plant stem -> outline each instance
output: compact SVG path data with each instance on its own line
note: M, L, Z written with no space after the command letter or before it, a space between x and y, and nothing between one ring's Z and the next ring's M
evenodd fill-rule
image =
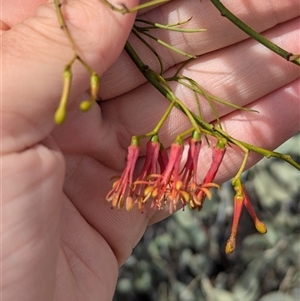
M300 171L300 165L293 160L290 156L264 149L244 142L234 138L229 135L219 127L212 124L206 122L201 118L190 111L184 106L181 101L176 98L174 99L174 94L172 93L165 87L162 84L158 79L158 75L148 66L144 64L130 44L127 42L125 46L125 49L128 54L140 71L151 84L167 99L172 103L175 100L176 102L175 106L185 114L190 117L191 116L193 120L197 122L197 126L194 128L198 130L198 126L200 126L203 133L205 133L218 138L222 137L226 139L230 142L239 147L245 152L252 151L261 155L268 158L272 157L279 158L285 161ZM193 126L195 124L192 122Z
M146 31L157 28L166 30L171 31L187 33L196 33L206 31L206 29L190 29L178 28L178 26L183 25L187 23L192 19L190 18L186 21L175 23L177 24L169 24L165 25L158 23L151 22L146 20L136 18L136 20L134 21L138 22L150 25L151 26L138 26L142 31Z
M122 8L119 8L110 3L108 0L101 0L104 4L114 11L116 11L122 14L124 14L136 12L142 9L151 7L152 6L162 4L170 1L172 0L155 0L149 1L145 3L141 4L131 8L128 8L123 4L124 5L120 4L120 7Z
M287 51L273 43L255 31L243 22L233 14L218 0L210 0L214 6L218 9L222 16L226 17L229 20L233 23L248 35L266 47L274 52L288 61L290 61L295 64L300 66L300 58L296 55Z
M278 152L271 151L263 148L252 145L234 138L230 136L225 132L221 129L217 127L213 129L226 138L231 142L240 147L241 146L246 149L250 151L252 151L263 156L267 158L271 158L272 157L284 160L285 161L300 171L300 165L292 159L290 155L278 153Z
M174 100L173 103L172 101L162 117L159 121L158 123L152 131L144 135L140 135L139 138L140 139L147 137L150 137L158 135L158 133L163 124L169 115L171 111L176 103Z

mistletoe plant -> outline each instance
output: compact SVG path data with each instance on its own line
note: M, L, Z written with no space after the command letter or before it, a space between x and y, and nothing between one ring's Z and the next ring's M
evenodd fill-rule
M136 205L143 213L147 203L149 208L160 210L166 207L171 213L180 208L188 207L193 210L201 210L206 198L211 199L212 195L211 189L220 187L214 180L228 148L234 145L244 153L244 158L241 165L232 182L235 191L234 202L234 213L231 233L225 248L226 254L234 251L238 225L243 205L247 209L254 222L256 229L261 233L266 233L267 229L257 216L251 204L241 180L241 176L245 168L250 152L254 152L268 158L273 157L280 158L300 170L300 166L289 156L246 143L236 139L226 132L222 127L215 104L216 103L242 110L249 110L239 107L211 94L192 78L187 77L181 74L183 68L197 57L184 52L154 36L153 29L158 30L178 31L187 34L205 31L205 29L185 29L184 27L190 20L184 20L176 24L160 24L137 18L133 27L132 32L140 42L145 44L155 56L159 63L160 69L157 73L143 62L131 44L127 42L124 49L136 66L145 77L170 103L167 109L162 115L159 121L152 131L138 136L133 136L128 149L127 164L121 176L114 179L112 188L107 194L106 201L110 203L112 208L120 209L124 207L129 211ZM64 84L60 103L55 115L56 124L60 124L65 120L68 97L70 92L72 80L72 67L75 61L79 61L90 74L90 99L80 102L80 109L85 112L96 102L100 82L99 77L93 69L78 53L70 32L67 27L61 8L60 0L54 0L58 18L61 27L64 31L74 51L73 57L64 69ZM221 14L254 39L288 61L300 66L300 56L284 50L253 30L234 15L219 0L211 0L212 4L219 10ZM186 115L190 124L190 129L178 135L168 153L160 139L160 131L172 110L180 110ZM166 77L162 59L148 41L149 39L157 42L157 44L172 50L187 58L172 77ZM211 146L212 152L211 164L204 179L199 181L197 174L199 167L199 156L203 139ZM171 82L176 82L193 92L198 109L197 113L190 110L171 88ZM132 13L156 5L170 1L171 0L158 0L150 1L132 8L123 5L115 6L105 0L100 0L105 5L117 13L124 14ZM140 142L143 138L147 140L146 157L141 171L135 177L137 160L140 154ZM200 99L206 100L210 106L217 122L213 124L206 121L201 111ZM187 158L183 159L185 144L188 148Z

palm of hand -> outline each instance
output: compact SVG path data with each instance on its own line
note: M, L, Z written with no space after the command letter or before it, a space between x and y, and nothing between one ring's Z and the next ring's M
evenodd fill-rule
M109 300L113 294L118 268L127 258L148 224L163 217L166 213L156 213L149 211L143 214L134 210L130 212L112 210L103 200L110 187L110 178L121 173L125 163L127 146L131 135L143 133L151 130L168 104L148 85L143 85L144 79L132 71L120 81L116 79L121 70L128 70L128 58L123 54L114 66L104 75L101 87L101 99L107 100L92 108L91 112L83 115L77 111L78 100L76 96L87 88L86 74L78 67L74 75L74 92L66 124L53 130L52 113L61 90L59 84L62 65L69 59L68 46L62 33L54 47L63 48L63 58L54 57L55 67L50 66L48 72L54 79L55 87L45 87L45 70L34 69L36 82L33 90L32 82L21 82L25 74L15 75L23 91L28 88L28 98L35 89L43 88L33 99L29 110L21 104L17 125L11 125L12 108L7 104L9 114L5 115L4 124L12 135L8 139L3 170L9 172L8 182L21 184L12 193L8 193L13 186L5 186L9 201L3 206L5 229L10 229L4 238L6 266L6 270L14 271L17 264L20 270L9 274L8 290L20 280L27 299L51 300L54 293L57 300L94 300L102 296L101 300ZM243 137L246 129L250 142L272 148L298 129L299 116L289 117L291 122L283 131L277 121L286 119L290 112L297 111L296 92L298 74L295 68L279 60L277 75L266 68L249 73L242 64L245 55L252 62L258 65L272 61L274 57L266 51L258 59L251 48L255 43L248 41L236 46L237 52L232 56L232 49L218 49L241 40L243 36L236 31L236 35L222 40L222 33L218 33L212 40L197 40L196 45L191 36L181 49L198 55L198 49L207 54L184 72L204 82L205 87L213 87L215 95L222 91L237 104L249 106L263 112L272 112L275 121L267 121L262 117L252 117L251 113L232 112L227 108L221 108L219 113L227 130L234 132L236 137ZM112 31L116 38L103 44L94 43L92 47L87 48L79 33L74 40L100 75L116 58L126 38L124 32L129 32L133 16L118 16L119 25ZM285 45L297 44L292 33L297 24L293 19L297 11L283 6L276 9L285 17L286 24L275 26L271 13L266 13L265 24L259 24L261 31L273 26L268 35L284 35ZM165 144L169 145L177 133L187 128L184 116L174 112L162 133ZM242 156L230 151L218 179L222 181L231 177L238 166ZM195 22L202 26L203 13L197 1L191 1L182 11L184 15L193 13ZM103 16L99 9L101 5L96 0L94 4L101 18L94 13L92 38L107 25L108 20L99 21ZM255 118L256 122L265 126L265 132L257 136L257 127L240 124L240 119ZM166 65L172 69L182 58L166 54ZM282 111L281 98L288 95L290 99L290 110ZM239 78L244 78L241 82L247 89L232 89L232 83ZM193 106L193 100L175 85L176 92ZM64 161L57 146L62 150L66 164L66 174L63 194L60 187L64 176ZM7 88L7 98L17 102L18 94ZM180 9L179 5L170 3L164 12L167 16L175 8ZM204 104L204 114L210 122L214 118ZM206 14L214 16L214 9L206 2ZM210 150L203 150L202 159L209 162ZM209 28L214 21L212 16L202 27ZM151 19L157 16L157 10L148 13L147 17ZM267 80L257 86L256 76ZM219 30L226 24L225 31L232 28L226 23L220 23ZM172 42L180 46L180 41L171 35ZM42 109L37 106L37 99L43 99ZM38 29L40 20L36 18L32 22ZM111 53L111 46L119 37L119 41ZM36 31L28 38L37 41ZM277 139L265 139L281 132ZM55 28L55 16L50 25ZM223 74L217 79L215 71ZM39 62L45 59L42 52ZM258 159L253 156L252 164ZM41 17L46 10L40 10ZM52 56L47 53L47 61ZM9 294L15 294L20 291L14 291ZM21 31L16 29L15 34Z

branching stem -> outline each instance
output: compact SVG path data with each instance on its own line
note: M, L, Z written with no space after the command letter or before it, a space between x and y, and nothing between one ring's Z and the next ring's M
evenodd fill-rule
M242 165L237 174L236 178L241 174L245 167L248 156L250 150L268 158L273 157L279 158L285 161L293 166L300 171L300 165L295 162L290 156L271 151L260 147L249 144L234 138L229 135L219 127L212 124L207 123L200 117L189 111L181 101L177 101L175 106L188 116L190 120L195 120L197 124L196 129L200 127L202 132L209 135L213 136L217 138L225 138L229 142L233 143L239 147L245 152L245 156ZM161 84L161 83L154 74L156 74L150 67L144 64L130 44L127 42L125 46L126 51L132 60L141 72L150 83L167 99L172 102L174 101L174 95L170 93L166 87Z

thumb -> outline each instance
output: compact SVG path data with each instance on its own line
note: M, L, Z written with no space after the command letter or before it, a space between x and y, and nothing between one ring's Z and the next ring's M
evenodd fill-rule
M61 94L63 81L62 76L63 70L74 54L71 46L59 23L54 3L48 3L38 7L34 15L2 33L2 72L3 76L2 83L2 113L3 153L23 150L44 139L54 128L53 116L58 105ZM100 76L114 62L122 50L128 36L134 20L134 14L122 15L113 11L99 0L72 0L65 3L60 7L79 54ZM73 70L73 78L69 100L71 102L89 87L89 74L83 66L75 62ZM124 5L131 7L137 4L138 0L126 0Z

